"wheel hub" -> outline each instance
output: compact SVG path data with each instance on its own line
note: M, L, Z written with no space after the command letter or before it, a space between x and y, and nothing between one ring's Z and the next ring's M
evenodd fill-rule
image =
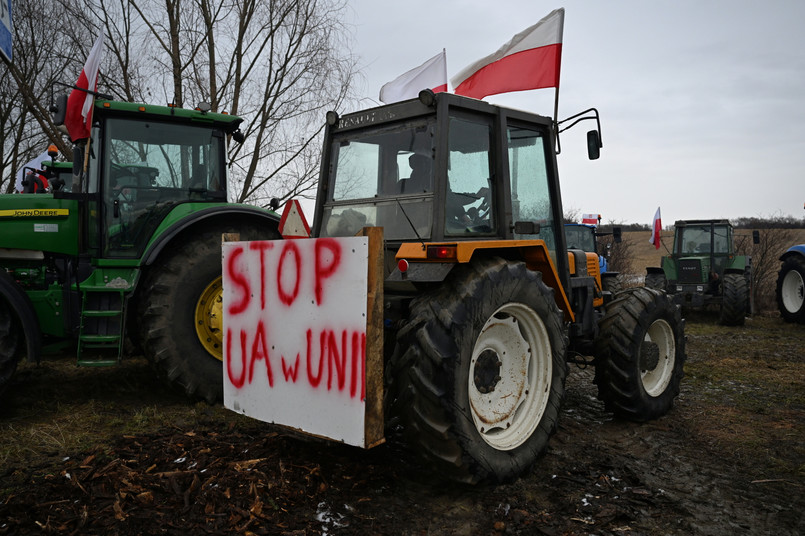
M480 354L475 365L474 372L474 383L479 392L486 394L494 391L495 387L501 379L500 372L502 364L498 356L494 351L487 349Z
M525 442L537 427L548 403L552 373L551 346L545 325L533 310L523 304L509 303L496 311L487 321L478 335L471 360L467 388L472 417L477 431L486 443L499 450L511 450Z
M222 327L223 309L222 278L218 277L206 287L199 298L195 309L194 320L197 335L202 346L215 358L219 361L223 361L223 331Z
M651 341L644 341L641 343L640 354L640 367L641 371L650 371L655 369L659 363L660 355L659 345Z
M795 270L790 270L784 277L781 291L781 295L784 307L788 312L793 314L801 309L805 298L805 283L801 275Z

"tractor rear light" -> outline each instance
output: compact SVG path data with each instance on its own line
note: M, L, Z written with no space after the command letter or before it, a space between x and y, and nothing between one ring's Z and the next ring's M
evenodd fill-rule
M409 264L407 260L405 259L400 259L398 262L397 266L400 272L405 273L409 268Z
M426 254L428 259L451 260L455 260L457 257L457 247L454 245L432 245L427 247L427 252Z

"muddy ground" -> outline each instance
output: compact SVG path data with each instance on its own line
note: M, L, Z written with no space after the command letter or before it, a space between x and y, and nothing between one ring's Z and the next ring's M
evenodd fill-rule
M754 317L742 328L715 326L715 316L688 317L688 359L682 392L673 411L657 421L642 425L614 420L595 397L591 370L571 369L560 426L545 457L525 477L508 485L465 487L443 482L416 464L393 442L369 451L297 437L218 408L191 403L155 382L145 362L138 359L114 369L79 369L64 360L23 367L0 407L0 535L33 534L327 534L452 535L539 534L553 535L726 534L805 534L805 326L786 325L776 316Z

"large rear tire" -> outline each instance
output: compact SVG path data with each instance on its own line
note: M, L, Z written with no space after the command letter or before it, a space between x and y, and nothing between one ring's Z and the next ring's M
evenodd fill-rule
M595 382L598 387L598 396L604 403L607 410L622 418L640 422L657 418L665 414L672 408L674 399L678 395L685 357L684 348L684 322L681 317L681 309L663 292L642 287L627 289L617 295L608 308L600 323L600 334L595 344L596 350Z
M725 273L722 279L722 299L720 313L720 322L725 325L730 326L735 326L744 325L749 302L749 288L746 279L743 274L735 273Z
M194 399L202 399L211 404L221 400L223 395L222 357L223 353L222 338L221 233L239 233L242 240L274 239L280 236L275 231L250 225L233 225L217 227L210 226L186 236L186 240L176 246L167 257L159 259L147 275L139 297L140 337L145 355L155 367L159 375Z
M10 384L16 371L20 355L21 329L19 322L14 311L4 297L0 296L0 395L1 397Z
M776 293L778 307L783 318L787 322L795 322L805 324L805 256L795 255L785 259L778 274Z
M408 322L398 331L396 348L387 370L391 414L399 419L408 443L446 477L463 482L510 481L528 470L543 452L557 425L566 374L565 356L567 345L560 312L553 299L553 291L542 282L541 273L529 271L523 263L490 259L456 268L452 277L436 290L412 300Z

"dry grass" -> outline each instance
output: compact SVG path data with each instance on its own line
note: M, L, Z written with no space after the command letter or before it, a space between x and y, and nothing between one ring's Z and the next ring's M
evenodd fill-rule
M784 323L777 315L758 315L748 320L745 327L725 327L704 319L702 315L688 319L686 332L688 339L688 358L684 388L688 396L698 399L696 413L687 416L688 424L697 436L704 438L717 450L742 462L746 461L758 466L765 466L774 474L805 477L805 446L802 442L805 430L805 327Z

